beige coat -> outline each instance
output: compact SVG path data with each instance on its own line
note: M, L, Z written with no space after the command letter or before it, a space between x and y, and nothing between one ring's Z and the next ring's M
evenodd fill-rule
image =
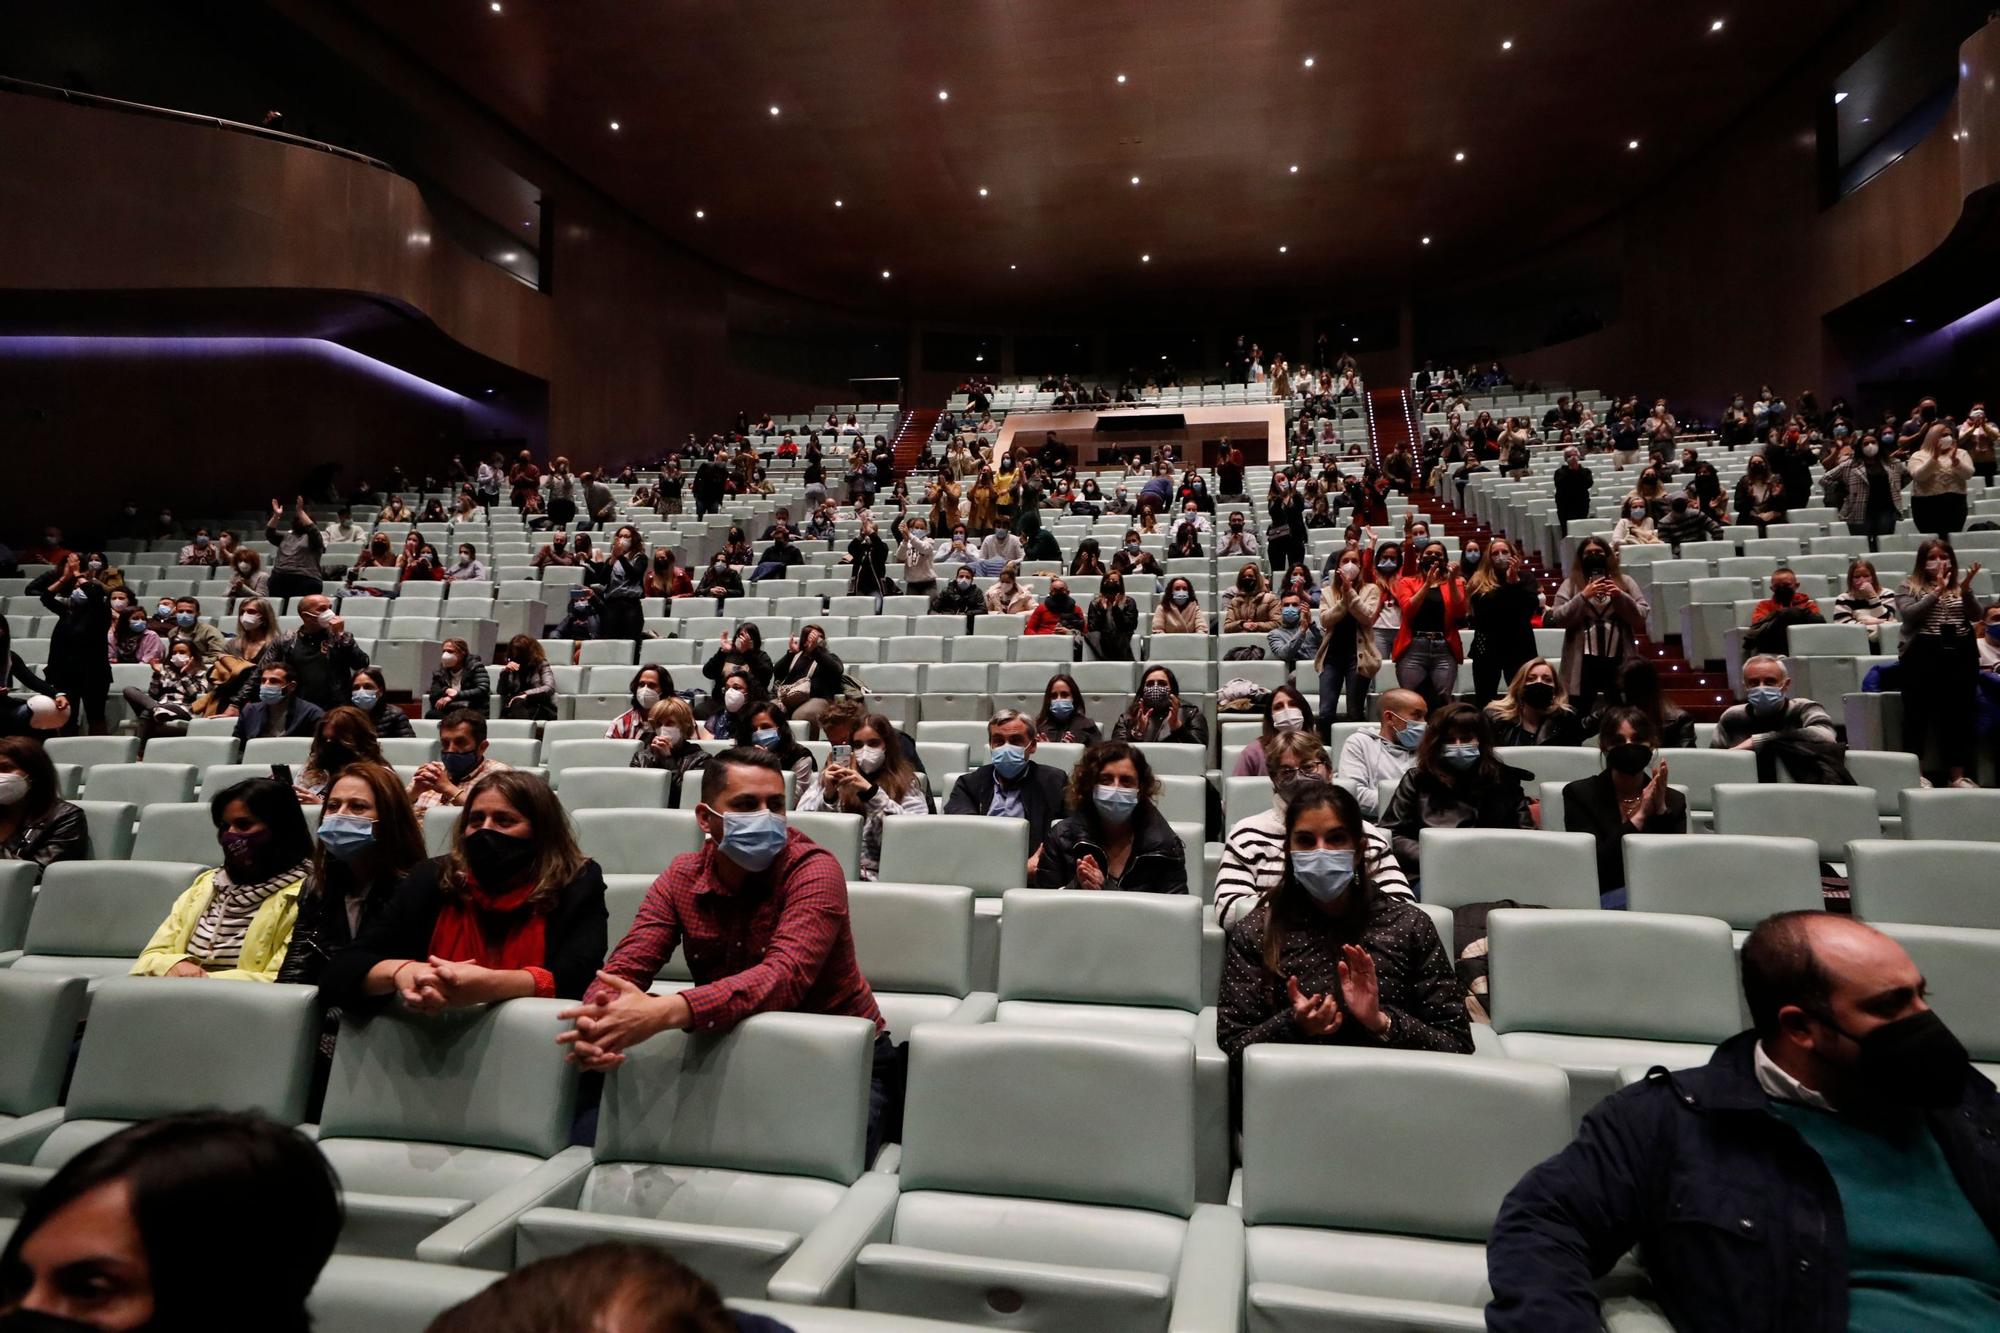
M1356 669L1363 677L1372 678L1381 666L1380 652L1372 628L1381 608L1383 591L1379 584L1363 583L1344 593L1337 582L1325 589L1320 614L1322 641L1314 663L1316 670L1324 671L1335 627L1351 616L1357 623L1356 646Z

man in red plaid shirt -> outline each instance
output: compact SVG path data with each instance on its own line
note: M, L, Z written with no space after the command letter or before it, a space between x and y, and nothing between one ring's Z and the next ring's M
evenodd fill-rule
M702 801L694 813L707 839L699 851L676 857L648 890L633 923L578 1006L562 1013L576 1025L558 1038L581 1068L609 1073L624 1062L623 1051L664 1030L726 1030L755 1012L782 1011L853 1015L875 1022L877 1072L871 1105L870 1158L885 1097L883 1063L897 1058L881 1013L856 961L844 873L834 855L785 823L783 767L764 749L742 747L715 756L703 772ZM684 949L693 987L660 997L646 990L677 946Z

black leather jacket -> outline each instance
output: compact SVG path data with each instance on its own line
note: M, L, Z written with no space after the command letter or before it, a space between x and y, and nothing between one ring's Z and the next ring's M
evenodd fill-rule
M65 801L56 800L48 811L24 824L12 838L0 843L0 860L28 860L46 866L59 861L91 859L92 852L86 816L79 808Z

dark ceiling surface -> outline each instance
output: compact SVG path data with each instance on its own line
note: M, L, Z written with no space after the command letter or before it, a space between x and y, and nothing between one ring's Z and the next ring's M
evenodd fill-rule
M1630 202L1725 128L1856 6L1853 0L1718 0L1714 5L1588 0L1497 6L1454 0L1218 5L1209 0L742 0L499 0L344 0L473 97L677 241L720 264L782 289L881 314L970 321L1017 313L1286 300L1308 309L1491 268Z

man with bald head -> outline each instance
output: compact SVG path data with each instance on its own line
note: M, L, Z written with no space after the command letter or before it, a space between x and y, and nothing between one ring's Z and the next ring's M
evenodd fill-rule
M1415 762L1415 753L1426 724L1428 705L1422 696L1411 689L1396 688L1383 692L1378 730L1356 731L1342 745L1334 777L1345 780L1354 792L1364 817L1372 821L1379 816L1379 783L1386 779L1399 780Z
M1707 1066L1673 1073L1659 1068L1595 1107L1568 1148L1530 1171L1505 1200L1489 1240L1489 1330L1597 1330L1602 1325L1593 1283L1637 1244L1659 1301L1676 1330L1803 1330L1823 1333L2000 1329L2000 1098L1926 1000L1926 979L1897 941L1849 917L1793 911L1760 922L1741 949L1742 985L1755 1028L1723 1042Z
M326 710L347 702L353 673L369 665L368 655L361 650L327 595L315 593L297 599L293 607L300 620L298 630L271 643L259 665L278 661L290 668L298 697Z

